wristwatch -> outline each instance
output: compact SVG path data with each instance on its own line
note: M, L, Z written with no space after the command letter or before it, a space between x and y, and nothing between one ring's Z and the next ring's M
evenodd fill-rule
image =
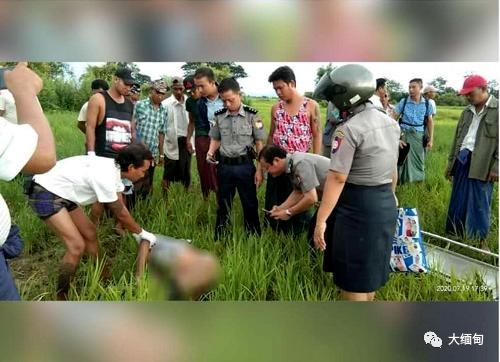
M292 215L292 214L289 209L286 209L285 212L287 215L291 217Z

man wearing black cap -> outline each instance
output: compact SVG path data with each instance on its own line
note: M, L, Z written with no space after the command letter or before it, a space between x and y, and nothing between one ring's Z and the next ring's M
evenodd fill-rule
M130 100L135 107L136 104L140 99L141 87L140 89L140 84L136 83L132 85L130 92L126 98Z
M119 68L115 73L109 90L94 94L90 99L87 112L86 139L87 143L87 154L90 156L98 156L110 158L116 158L118 151L132 142L132 120L134 107L131 101L126 98L132 87L136 82L132 75L131 69L125 68ZM92 208L92 219L95 223L98 221L104 210L101 204L95 203ZM133 199L132 191L129 198ZM120 230L120 224L116 227Z
M120 149L131 143L131 124L133 112L133 104L124 97L129 94L132 87L136 82L132 76L131 70L127 68L119 68L115 73L110 89L92 96L89 101L87 116L86 134L88 151L88 155L96 155L105 157L114 158Z

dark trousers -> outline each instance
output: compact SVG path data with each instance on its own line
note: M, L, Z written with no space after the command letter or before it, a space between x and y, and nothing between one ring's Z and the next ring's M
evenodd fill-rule
M207 136L196 136L195 139L195 147L196 151L197 167L199 174L202 193L205 198L208 197L209 192L212 191L217 192L217 187L218 183L217 179L216 166L207 162L206 159L206 155L208 151L210 142L210 138Z
M307 238L310 247L314 249L315 248L314 239L314 233L316 225L319 208L317 208L309 222ZM333 220L332 213L326 220L325 241L332 231L333 224Z
M233 199L237 190L242 204L245 222L245 229L250 232L260 235L261 231L258 213L258 203L256 186L254 182L254 178L256 170L254 165L250 161L236 165L219 164L217 169L219 181L218 190L218 206L216 223L215 238L219 239L225 228L227 223Z
M270 211L274 205L278 206L286 200L293 191L293 185L288 175L285 173L277 177L273 177L268 174L266 186L265 208ZM292 233L296 235L308 229L311 218L311 214L310 210L294 216L289 220L285 221L280 220L276 220L268 215L266 215L266 221L272 229L286 233Z
M172 160L165 157L164 172L163 179L167 182L181 182L185 188L189 187L191 180L191 159L192 155L188 151L186 143L186 137L178 137L178 160Z
M21 300L15 283L12 277L7 261L4 256L4 254L0 249L0 300Z
M23 242L19 233L19 229L16 225L12 225L6 241L0 247L0 300L20 300L20 296L13 278L11 274L7 260L18 256L21 254L23 247Z
M460 152L454 165L454 172L451 197L449 207L446 225L446 232L454 234L464 234L470 238L478 238L482 240L486 239L490 226L491 209L493 189L493 182L482 181L468 177L471 161L471 157L472 153L465 149Z

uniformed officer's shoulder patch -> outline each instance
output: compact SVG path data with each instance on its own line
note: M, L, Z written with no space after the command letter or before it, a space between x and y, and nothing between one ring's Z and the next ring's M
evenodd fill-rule
M261 119L259 118L261 117L254 117L253 121L252 121L255 128L260 129L264 128L263 127L263 123Z
M243 108L245 111L253 114L257 114L258 112L258 110L249 106L245 105L244 104Z
M345 136L345 131L341 128L337 128L334 133L333 136L334 137L344 138Z
M337 128L334 133L332 137L331 153L334 154L337 152L341 145L343 138L344 140L345 135L344 131L341 129Z
M228 109L224 107L220 109L215 112L214 115L219 115L224 114L227 110Z

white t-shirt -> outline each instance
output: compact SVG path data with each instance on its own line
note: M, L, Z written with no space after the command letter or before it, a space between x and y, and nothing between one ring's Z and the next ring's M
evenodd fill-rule
M19 173L29 160L36 149L38 138L37 134L30 125L15 125L0 116L0 180L11 180ZM5 241L9 232L11 224L10 214L6 204L2 196L0 194L0 247Z
M34 181L49 191L63 198L80 205L88 205L96 202L105 203L113 202L117 200L117 193L124 191L124 186L121 180L120 170L116 165L114 160L109 158L83 155L71 157L58 161L55 166L47 173L34 176Z
M3 115L3 117L12 123L17 124L17 114L15 102L13 95L8 90L4 89L0 91L0 111L6 111Z
M87 116L88 100L81 108L78 117L78 122L86 122Z
M369 100L374 106L378 108L383 109L383 106L379 96L375 94L373 94L369 99Z
M429 99L429 107L431 108L431 112L433 117L436 115L437 111L437 109L435 101L433 99Z

